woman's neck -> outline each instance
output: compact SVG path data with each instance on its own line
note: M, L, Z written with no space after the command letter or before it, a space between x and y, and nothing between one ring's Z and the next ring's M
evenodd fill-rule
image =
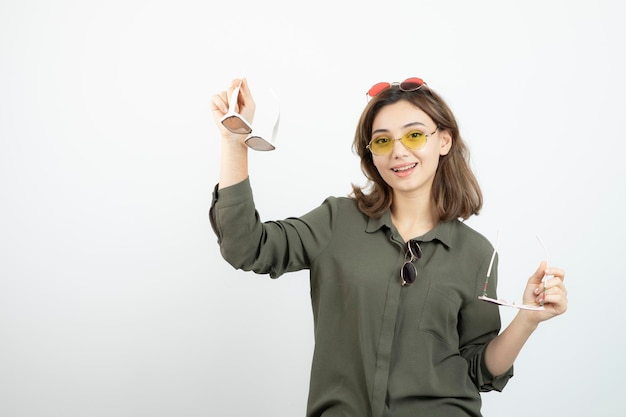
M394 194L393 201L391 208L391 217L394 225L405 242L411 239L424 234L431 230L438 224L439 220L434 203L431 198L410 197Z

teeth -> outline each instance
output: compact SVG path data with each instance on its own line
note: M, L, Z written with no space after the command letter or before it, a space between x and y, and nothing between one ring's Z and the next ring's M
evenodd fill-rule
M399 168L393 168L391 169L395 172L400 172L408 170L413 168L417 165L416 163L414 164Z

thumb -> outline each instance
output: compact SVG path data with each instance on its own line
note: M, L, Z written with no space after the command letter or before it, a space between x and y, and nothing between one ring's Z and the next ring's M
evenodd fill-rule
M542 261L537 269L531 276L528 280L529 285L530 284L540 284L542 281L545 274L546 266L547 268L547 263L544 261Z

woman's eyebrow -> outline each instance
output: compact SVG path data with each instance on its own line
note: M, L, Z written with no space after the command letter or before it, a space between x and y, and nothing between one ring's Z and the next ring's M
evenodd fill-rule
M413 122L405 125L401 128L406 128L414 126L421 126L426 127L426 125L420 122ZM387 129L377 129L372 132L372 135L379 133L387 133L390 131Z

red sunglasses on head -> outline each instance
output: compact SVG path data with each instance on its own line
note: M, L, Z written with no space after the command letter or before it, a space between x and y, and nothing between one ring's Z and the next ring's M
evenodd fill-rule
M380 82L374 85L370 88L366 94L370 97L375 97L381 92L393 86L397 86L400 90L409 92L410 91L415 91L419 89L426 84L421 78L412 77L400 82L395 82L391 83L387 82Z

